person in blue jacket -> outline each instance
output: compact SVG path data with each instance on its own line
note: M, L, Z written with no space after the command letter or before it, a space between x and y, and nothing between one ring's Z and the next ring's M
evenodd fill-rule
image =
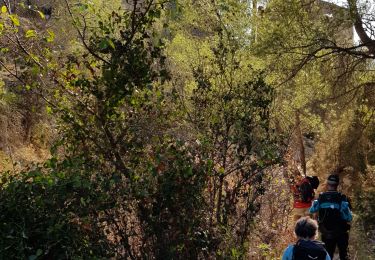
M351 206L346 196L337 191L339 183L339 176L336 174L332 174L328 177L327 184L327 191L320 194L318 199L314 201L310 209L310 213L318 213L319 230L321 234L321 238L325 245L329 255L333 258L336 246L338 247L341 260L346 260L350 259L348 254L349 234L350 226L349 222L351 222L353 217L352 218Z
M309 217L302 217L296 222L295 229L295 233L297 237L298 241L294 245L290 245L286 248L282 257L282 260L306 260L310 259L319 260L331 260L331 258L325 249L323 243L319 241L314 240L317 234L318 226L317 222Z

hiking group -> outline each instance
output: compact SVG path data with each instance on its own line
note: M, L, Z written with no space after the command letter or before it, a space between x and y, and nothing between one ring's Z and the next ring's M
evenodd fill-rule
M336 247L338 247L340 260L349 260L348 248L350 224L352 220L351 205L346 196L338 191L339 177L337 174L331 174L327 180L327 190L319 195L318 199L314 200L315 195L314 190L318 188L319 184L319 180L317 176L309 177L305 177L292 187L292 191L294 196L294 220L297 220L294 230L298 240L295 245L289 245L284 252L282 260L302 260L306 259L313 260L332 260ZM315 240L318 229L320 233L322 242ZM317 218L318 222L312 218Z

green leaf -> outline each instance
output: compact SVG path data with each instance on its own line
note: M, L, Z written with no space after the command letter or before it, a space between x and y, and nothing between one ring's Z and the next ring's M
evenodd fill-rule
M150 13L151 17L158 18L160 18L161 14L161 11L158 9L155 10L151 12Z
M184 177L188 178L189 177L193 176L193 171L192 167L188 167L186 170L185 175L184 173Z
M53 42L55 38L55 35L53 31L48 30L48 32L47 30L48 35L49 36L45 37L45 40L50 43L51 42Z
M46 110L47 114L52 114L53 112L51 107L50 106L46 106Z
M109 46L113 49L115 49L115 46L112 40L110 39L107 40Z
M76 5L78 5L78 10L82 12L87 10L89 6L88 4L84 4L80 3Z
M37 11L41 18L44 19L45 19L45 15L40 11Z
M257 161L258 166L263 167L264 167L265 163L264 165L264 161L260 160Z
M108 41L105 39L103 39L99 44L99 48L102 50L106 49L108 46Z
M35 30L28 30L27 32L26 30L25 37L27 38L36 37L37 35Z
M15 26L20 26L20 22L17 16L15 15L11 15L9 16L12 22Z
M31 53L29 54L31 55L29 55L31 59L37 62L41 61L40 60L38 56Z
M2 13L6 13L7 11L7 7L6 6L2 6L1 11Z

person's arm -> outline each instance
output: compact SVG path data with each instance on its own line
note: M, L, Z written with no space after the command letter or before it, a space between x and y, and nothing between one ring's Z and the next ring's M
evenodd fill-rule
M345 199L348 203L349 205L349 209L352 210L352 207L350 198L345 195L343 195Z
M326 260L331 260L331 258L327 252L326 255Z
M312 205L309 210L309 213L314 213L318 212L319 208L319 202L318 200L314 200Z
M293 245L289 245L285 250L282 257L282 260L292 260L293 258L293 247L294 247ZM331 260L330 258L329 260Z
M341 207L340 212L342 219L348 222L351 222L353 218L349 203L346 201L342 201L341 203Z

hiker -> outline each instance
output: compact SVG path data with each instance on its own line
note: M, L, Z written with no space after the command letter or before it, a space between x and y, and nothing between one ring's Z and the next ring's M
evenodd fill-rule
M304 216L309 216L310 214L309 210L311 206L315 196L314 189L317 189L319 185L319 180L317 176L308 176L303 178L296 184L291 187L293 194L294 201L293 206L293 211L294 221L296 221L300 218Z
M337 191L339 183L339 176L335 174L331 174L328 178L327 183L327 191L320 194L318 200L314 201L312 206L310 209L310 213L314 213L318 212L318 216L319 230L321 234L321 238L325 245L329 255L333 258L334 253L336 246L338 247L341 260L345 260L349 259L348 252L348 247L350 224L348 223L352 221L351 207L346 196Z
M289 245L284 252L281 260L312 260L310 259L319 260L331 260L331 258L325 249L323 243L319 241L314 240L317 234L318 225L317 222L309 217L302 217L296 222L295 229L295 233L297 237L298 241L293 245Z

